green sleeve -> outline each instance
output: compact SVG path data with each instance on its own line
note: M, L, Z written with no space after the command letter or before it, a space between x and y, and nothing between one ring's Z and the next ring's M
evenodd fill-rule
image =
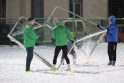
M26 27L25 34L25 38L28 40L34 40L38 38L38 36L37 36L32 28L33 27L27 26Z
M31 30L32 34L31 35L31 39L38 39L38 36L33 29L33 27Z
M52 32L52 38L55 39L55 30L54 32L55 28Z

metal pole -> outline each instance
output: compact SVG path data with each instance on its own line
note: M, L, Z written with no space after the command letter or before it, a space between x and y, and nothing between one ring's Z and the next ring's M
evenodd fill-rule
M72 1L73 13L75 14L76 13L75 10L75 0ZM75 20L73 20L73 29L76 36L77 27L77 25L75 30ZM73 15L73 19L75 19L75 15Z
M73 0L72 5L73 3L73 13L75 13L75 0ZM73 17L75 17L74 14Z

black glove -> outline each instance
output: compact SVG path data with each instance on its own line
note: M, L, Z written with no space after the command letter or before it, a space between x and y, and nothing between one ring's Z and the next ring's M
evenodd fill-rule
M97 23L97 27L102 30L106 30L98 24Z
M70 40L70 43L73 44L74 42L74 40Z
M98 26L96 27L101 28L99 24L96 25Z

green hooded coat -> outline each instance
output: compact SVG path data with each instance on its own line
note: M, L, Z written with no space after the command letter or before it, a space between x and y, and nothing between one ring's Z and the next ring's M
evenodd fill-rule
M35 45L36 39L38 39L38 37L34 31L33 26L29 24L27 24L26 26L25 24L24 31L24 45L26 48L30 47L34 47Z
M64 26L59 23L57 23L52 32L52 37L55 41L55 45L58 46L68 45L67 44L68 39L73 40L74 40L74 37L68 29Z

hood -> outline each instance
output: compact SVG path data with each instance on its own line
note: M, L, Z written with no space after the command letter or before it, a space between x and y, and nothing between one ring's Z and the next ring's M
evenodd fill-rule
M107 19L110 19L112 22L112 24L115 24L115 20L116 20L115 16L111 15L113 16L111 16Z

